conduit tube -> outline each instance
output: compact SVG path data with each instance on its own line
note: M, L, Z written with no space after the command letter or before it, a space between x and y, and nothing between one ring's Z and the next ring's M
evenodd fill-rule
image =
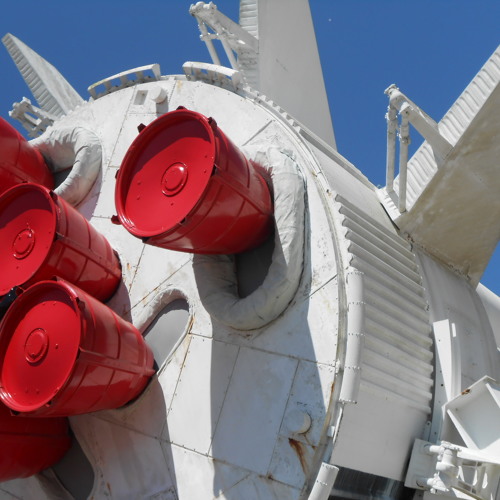
M258 163L269 171L274 189L275 243L269 270L262 284L252 293L242 299L238 293L238 284L234 264L234 257L230 255L195 255L193 261L195 276L202 303L209 313L220 322L238 330L251 330L263 327L279 316L286 308L293 298L298 288L302 272L304 255L305 197L305 181L290 151L281 151L274 147L259 146L252 151L246 150L248 158L258 158Z
M399 194L398 209L400 213L406 212L406 197L407 175L408 153L408 148L411 141L409 134L409 122L408 111L401 111L400 137L399 172Z
M323 462L321 466L312 489L310 494L307 500L328 500L337 476L339 468L333 465Z
M102 150L100 141L95 133L82 127L53 127L39 137L29 142L43 155L52 173L58 173L71 168L68 177L53 191L71 205L76 206L81 203L90 191L96 180L100 171L102 158Z
M339 398L341 402L348 403L356 403L360 384L361 374L362 353L364 344L365 334L365 311L363 273L353 269L346 273L347 317L347 330L346 350L344 366L344 371Z

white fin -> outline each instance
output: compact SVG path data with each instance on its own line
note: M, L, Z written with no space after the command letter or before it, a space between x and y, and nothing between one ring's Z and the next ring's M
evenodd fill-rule
M498 118L500 111L500 46L494 53L435 128L435 132L431 134L408 162L407 179L404 191L406 191L406 211L399 213L395 203L402 175L395 179L393 192L386 188L380 192L385 208L399 229L428 252L460 273L469 277L473 284L477 284L488 263L500 237L500 174L499 168L500 148L500 122ZM440 147L435 135L440 134L440 141L449 145L448 151Z
M63 116L84 102L82 98L56 69L53 65L48 62L25 44L14 36L10 34L6 34L2 39L2 41L38 103L41 109L57 117Z
M310 9L307 0L240 0L240 25L234 22L221 13L213 3L198 2L190 8L191 14L197 18L202 35L201 39L206 42L214 64L221 64L212 41L214 39L220 40L232 67L242 73L246 83L269 98L295 119L334 148L336 147L333 129ZM233 52L238 56L236 61Z
M331 146L336 147L333 128L323 76L309 4L306 0L240 0L240 25L251 33L255 33L259 41L259 52L256 64L246 64L240 59L240 64L245 74L253 74L258 83L257 88Z

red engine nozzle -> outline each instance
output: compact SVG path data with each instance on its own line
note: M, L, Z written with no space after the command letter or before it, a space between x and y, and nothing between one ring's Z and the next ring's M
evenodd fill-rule
M219 128L214 120L196 112L182 108L163 115L143 129L127 151L117 177L115 196L115 202L120 222L130 233L149 244L169 249L195 253L218 254L238 253L257 246L267 238L272 230L272 199L266 182L242 153Z
M71 282L101 300L108 300L121 282L121 269L119 260L108 241L75 209L61 198L43 186L31 183L24 183L13 187L0 196L0 259L3 271L0 277L0 295L6 294L15 286L28 286L38 281L50 279L54 276L58 276Z
M0 194L12 187L23 182L32 182L40 184L52 189L54 185L53 177L46 164L40 152L29 144L23 136L6 121L0 117Z
M69 448L71 443L67 418L24 418L20 416L14 416L9 409L0 402L0 464L0 482L21 478L25 478L35 474L51 466L60 460Z
M27 415L61 417L120 407L139 396L155 372L153 354L138 330L101 302L68 282L59 280L38 282L20 295L9 308L0 325L0 398L4 404L13 410Z

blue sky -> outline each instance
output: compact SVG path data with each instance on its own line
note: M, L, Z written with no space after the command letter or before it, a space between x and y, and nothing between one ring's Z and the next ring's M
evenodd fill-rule
M383 185L385 177L385 113L388 100L382 91L393 82L438 122L500 42L500 1L489 0L310 0L339 152L366 174L375 185ZM199 40L196 22L188 13L190 2L182 0L106 1L47 0L43 2L26 1L4 1L0 18L0 35L10 32L25 42L58 68L79 93L87 100L87 87L98 80L131 68L153 63L160 63L163 75L181 73L181 66L186 60L209 61L208 51ZM5 49L0 47L0 115L6 119L13 102L31 96ZM481 281L500 295L500 252L497 252ZM237 21L238 0L215 1L221 11ZM418 134L412 130L413 150L419 145Z

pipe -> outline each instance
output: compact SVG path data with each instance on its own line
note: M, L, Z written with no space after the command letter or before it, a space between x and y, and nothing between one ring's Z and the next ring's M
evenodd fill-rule
M347 312L347 336L343 378L339 398L341 402L348 403L356 403L361 377L361 364L365 333L365 310L363 273L355 270L346 273Z
M407 164L408 162L408 147L411 141L409 134L409 119L407 110L403 109L400 111L401 117L400 132L399 136L400 140L399 163L399 194L398 209L401 214L406 211Z
M203 21L199 20L198 24L201 34L202 34L200 38L205 42L210 55L212 59L213 63L220 66L221 63L216 50L213 44L210 34L209 34L205 24Z
M238 71L239 71L239 66L233 54L232 50L226 40L222 35L220 38L219 38L227 56L232 68Z
M339 468L333 465L323 462L320 467L319 471L312 489L310 494L307 500L328 500L337 476Z
M102 147L98 136L90 130L80 127L60 127L54 126L39 137L29 143L39 150L53 173L56 173L71 168L70 173L62 183L55 189L55 193L73 206L77 206L87 196L95 182L101 170L102 154Z
M397 116L397 112L395 108L389 105L386 116L387 124L387 149L386 172L386 188L388 192L394 192L393 181L394 183L395 168L396 142Z

